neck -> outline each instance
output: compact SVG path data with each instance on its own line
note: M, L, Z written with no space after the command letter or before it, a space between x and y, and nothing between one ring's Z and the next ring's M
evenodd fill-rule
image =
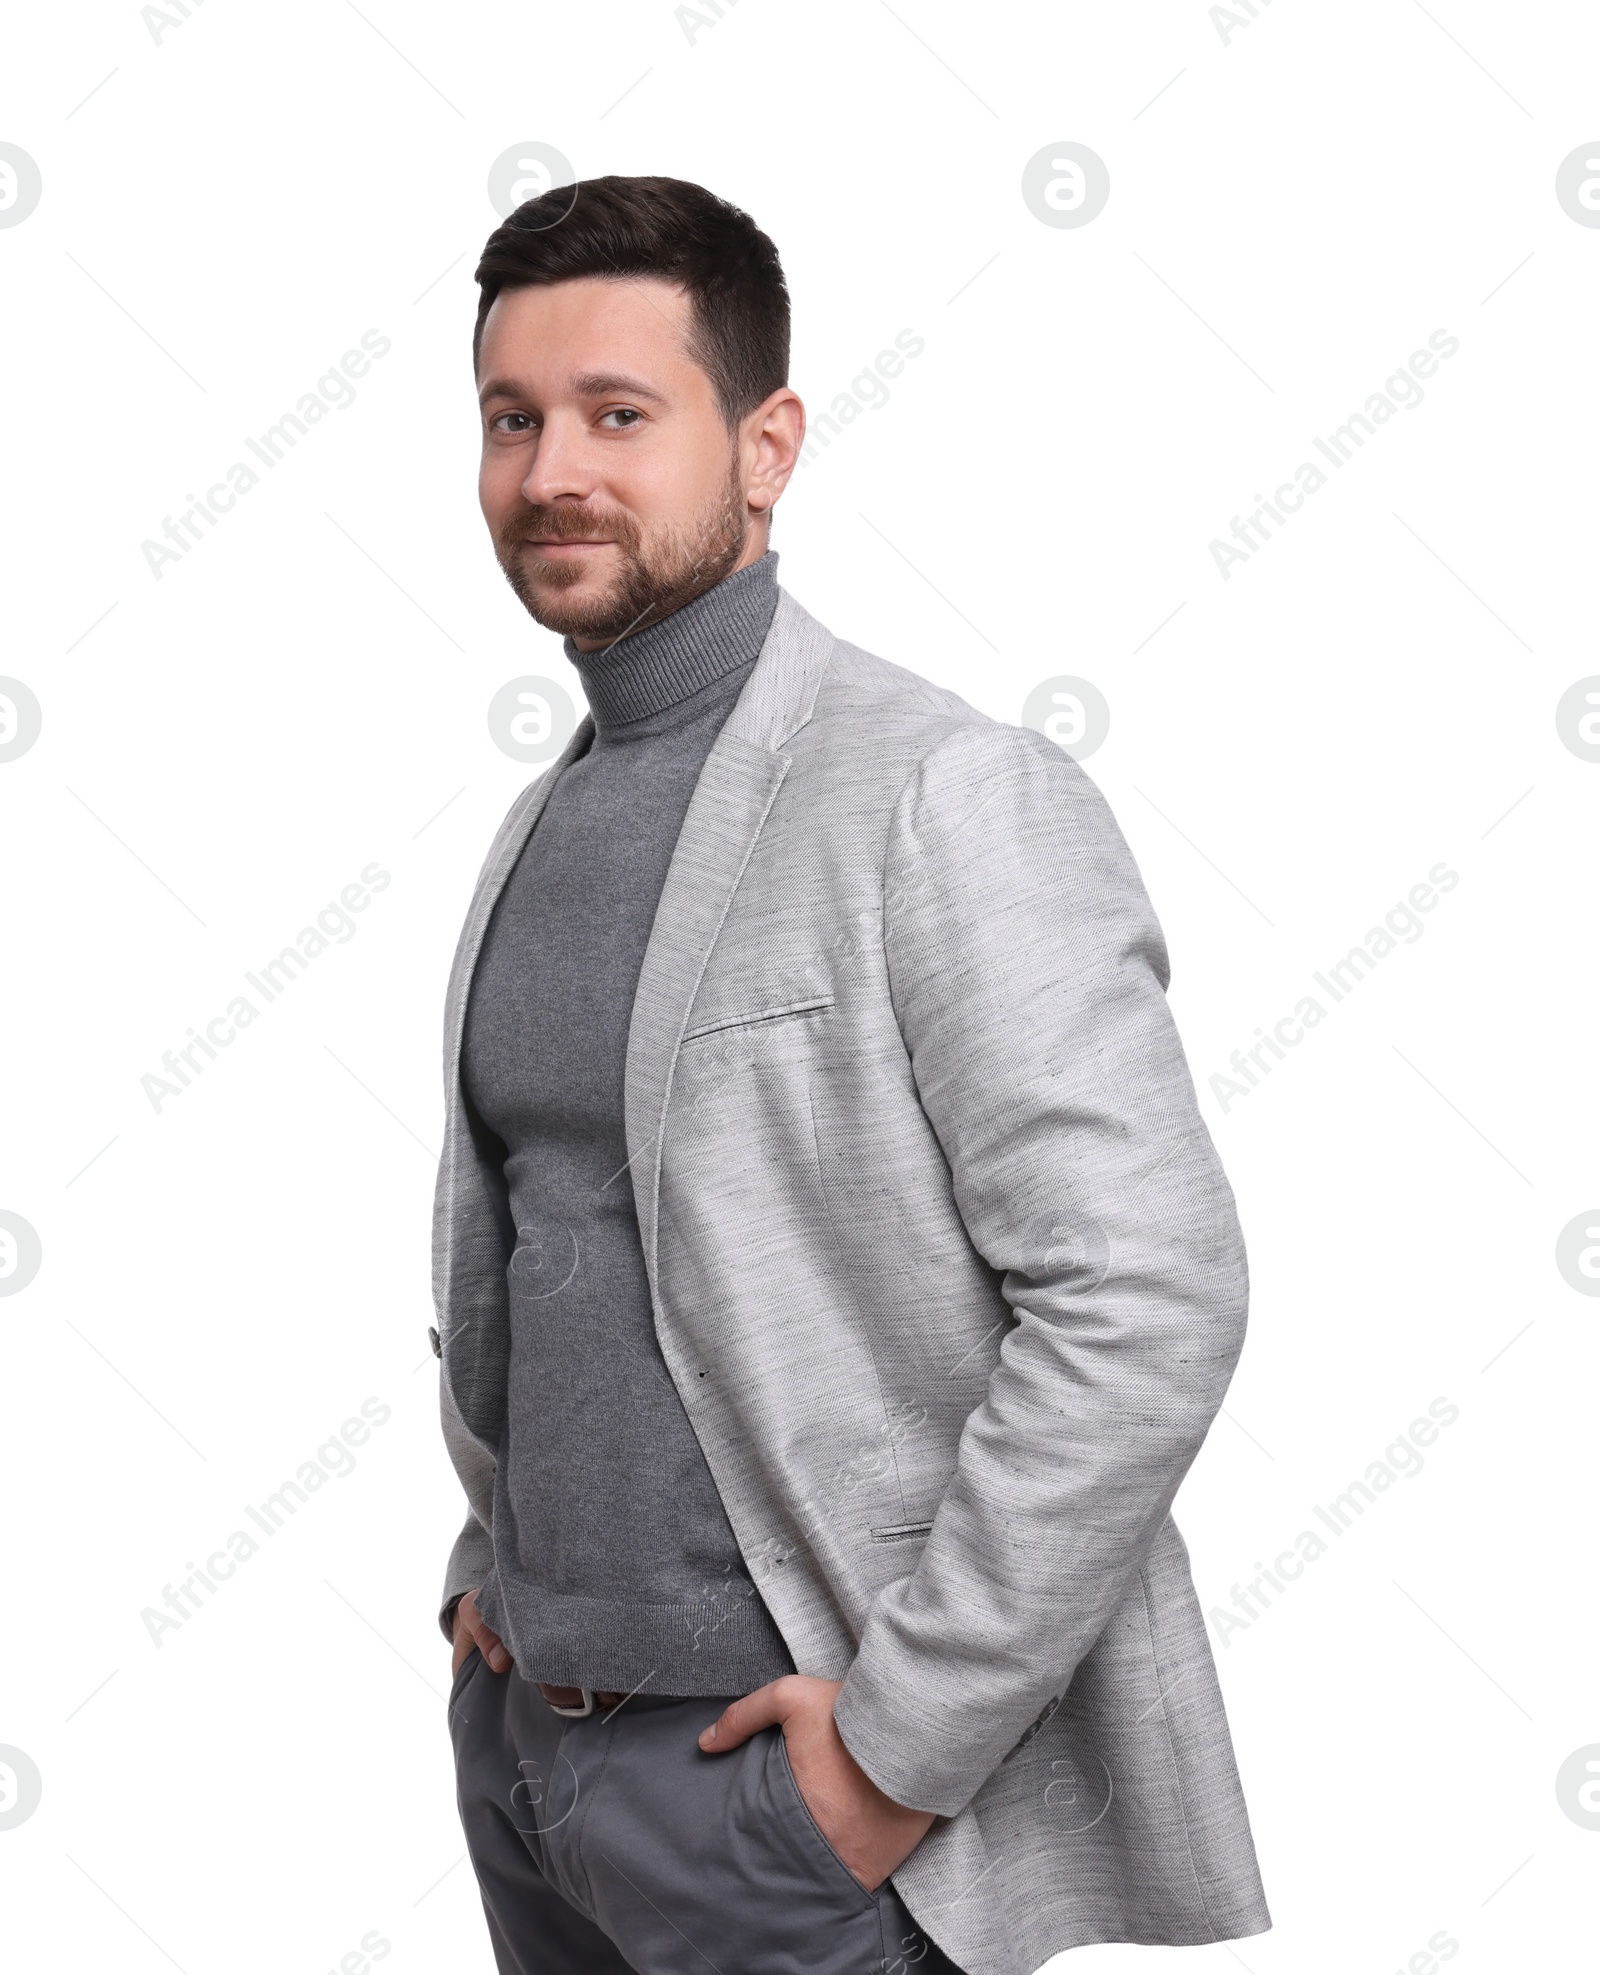
M769 551L730 574L667 617L627 637L587 652L578 648L571 636L564 640L565 655L578 672L599 736L662 712L754 660L765 637L777 600L777 553Z

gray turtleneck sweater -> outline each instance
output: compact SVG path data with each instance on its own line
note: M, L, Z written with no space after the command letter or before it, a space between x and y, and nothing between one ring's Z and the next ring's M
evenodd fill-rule
M477 1601L529 1680L683 1696L739 1695L794 1669L783 1639L746 1571L726 1513L656 1339L624 1130L624 1073L631 1006L665 876L702 765L752 668L777 604L776 554L770 552L657 624L589 655L565 642L596 722L591 746L562 771L493 911L471 985L461 1074L474 1128L501 1158L517 1244L509 1262L510 1355L493 1513L494 1568Z

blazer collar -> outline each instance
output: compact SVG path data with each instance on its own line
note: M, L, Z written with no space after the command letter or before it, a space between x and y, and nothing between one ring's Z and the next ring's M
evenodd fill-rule
M764 749L779 750L810 720L820 685L833 651L835 638L779 585L779 601L757 661L718 739L731 735Z

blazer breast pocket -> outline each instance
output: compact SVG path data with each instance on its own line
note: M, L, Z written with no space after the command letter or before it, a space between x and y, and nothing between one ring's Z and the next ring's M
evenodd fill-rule
M814 1022L834 1006L835 997L832 992L774 1004L728 1012L694 1022L681 1038L683 1045L733 1032L742 1035L797 1023Z

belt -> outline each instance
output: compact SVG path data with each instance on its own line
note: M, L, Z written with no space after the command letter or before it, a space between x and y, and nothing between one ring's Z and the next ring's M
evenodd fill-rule
M602 1709L609 1711L620 1705L628 1698L627 1694L609 1690L591 1690L585 1687L565 1686L539 1682L538 1687L542 1697L557 1714L571 1718L584 1718Z

